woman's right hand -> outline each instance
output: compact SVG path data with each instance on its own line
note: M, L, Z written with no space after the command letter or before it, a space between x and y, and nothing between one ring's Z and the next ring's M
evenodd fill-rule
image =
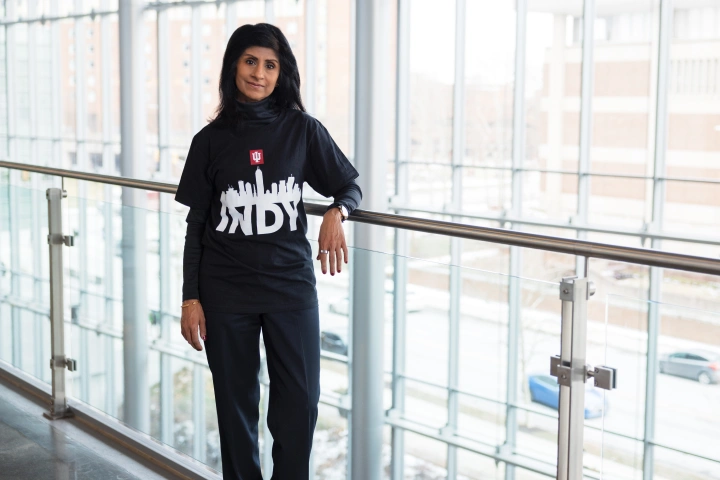
M188 306L182 308L181 323L181 332L183 336L190 345L198 351L203 351L201 340L206 341L206 325L204 313L201 305L198 300L186 300L183 304Z

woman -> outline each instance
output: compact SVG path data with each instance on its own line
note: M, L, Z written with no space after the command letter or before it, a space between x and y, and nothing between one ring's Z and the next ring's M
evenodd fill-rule
M341 223L360 201L361 192L354 180L358 174L321 124L303 111L297 62L285 37L279 29L266 23L239 27L230 38L224 55L220 83L220 102L216 117L193 138L175 199L189 208L185 247L181 334L197 350L202 350L202 338L214 381L224 479L261 480L258 446L259 394L259 335L262 330L270 379L268 426L273 437L273 479L308 479L308 466L319 398L319 315L311 248L306 238L307 221L301 197L304 181L323 196L333 196L335 201L325 212L319 234L319 259L323 274L339 272L349 256Z

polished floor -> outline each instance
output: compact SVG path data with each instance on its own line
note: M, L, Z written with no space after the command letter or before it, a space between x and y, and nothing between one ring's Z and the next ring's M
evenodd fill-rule
M14 387L0 383L0 480L133 480L137 479L152 480L171 478L158 468L130 452L119 449L117 445L105 441L71 420L50 421L41 415L47 408Z

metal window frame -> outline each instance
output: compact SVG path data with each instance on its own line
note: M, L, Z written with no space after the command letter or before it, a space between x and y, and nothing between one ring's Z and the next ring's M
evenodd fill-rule
M504 444L500 447L500 451L508 455L515 453L518 431L517 412L519 375L520 335L521 330L522 292L520 277L522 270L522 250L517 247L510 247L508 287L507 363L506 382L506 436ZM525 136L526 132L525 115L525 81L527 0L516 0L516 16L514 82L512 148L512 179L511 212L513 217L520 217L522 213L522 189L523 175L522 171L525 161ZM505 463L505 480L515 480L515 465ZM514 229L519 230L522 225L513 225Z
M170 111L169 40L170 30L168 10L164 9L157 11L157 64L158 80L157 84L158 106L158 145L160 161L160 178L169 179L171 166L170 159ZM171 304L170 281L170 259L168 254L170 241L170 233L169 216L166 212L170 210L170 200L167 195L160 194L159 228L160 254L160 273L161 295L160 303L161 325L161 338L169 340L171 336L172 318L166 313L172 310ZM160 400L161 404L160 419L160 437L162 441L170 445L174 445L174 383L172 377L172 357L164 352L160 352ZM167 249L165 254L161 253Z
M5 26L5 79L7 110L7 132L8 136L7 147L7 156L12 159L16 159L17 141L12 137L17 127L15 119L16 113L15 74L16 26L9 24ZM10 264L12 270L20 271L19 232L19 201L17 188L10 188L9 218L11 241L11 257ZM22 345L20 336L21 328L20 310L11 306L11 322L12 330L11 334L12 356L12 365L21 366L21 351ZM20 297L21 286L19 276L14 276L11 280L11 296ZM15 18L16 2L8 2L5 6L5 14L7 18ZM21 172L10 172L10 184L17 184Z
M371 480L382 478L383 389L383 341L385 256L374 253L385 248L385 231L369 225L355 225L353 229L353 243L357 249L353 258L351 303L352 307L350 354L349 385L352 407L350 414L349 451L350 478L359 478ZM358 181L364 193L364 204L382 212L388 208L385 187L387 162L381 160L386 158L385 127L387 120L384 97L386 45L384 41L390 16L389 3L383 0L364 0L355 2L355 66L354 155L355 166L360 175Z
M673 0L660 0L660 7L657 73L657 89L655 122L655 131L652 216L653 229L661 230L664 218L665 194L666 183L663 177L666 171L666 161L668 118L668 100L670 57L670 45L672 40L673 8ZM660 306L663 278L663 270L656 267L651 267L648 291L647 338L646 384L644 410L643 455L643 478L647 480L654 477L654 451L656 412L656 401L658 366L658 347L661 317ZM652 248L661 249L661 239L652 239Z
M590 156L592 137L592 112L594 69L594 42L595 0L583 0L582 31L581 87L580 110L580 125L578 171L577 214L576 221L581 224L587 224L590 193L590 179L587 174L590 170ZM577 258L576 263L576 274L581 277L587 275L585 258ZM578 230L577 238L583 240L587 239L587 231Z
M124 188L122 192L123 298L123 351L124 405L123 420L140 431L150 431L148 374L146 367L148 361L147 338L144 319L147 314L147 299L145 267L146 251L146 222L145 211L146 195L129 188ZM118 17L120 54L121 138L121 173L125 176L139 176L144 170L147 147L146 134L146 115L137 112L144 112L145 66L144 52L145 30L143 17L145 8L143 0L127 0L119 3Z
M42 276L43 267L41 261L42 241L41 237L42 227L42 221L39 215L33 214L32 218L33 230L32 234L33 256L33 272L34 276L33 289L35 298L42 298L42 282L39 280ZM44 320L42 316L35 314L33 319L34 341L34 359L35 375L39 378L44 378L48 375L43 357L45 353L42 348L43 340ZM28 24L28 78L33 79L37 78L36 68L37 64L37 24ZM38 81L30 81L29 86L29 104L30 132L31 136L37 135L37 119L39 114L38 101ZM30 141L30 162L37 164L42 163L38 151L39 146L37 141ZM38 212L40 199L38 194L33 194L31 199L33 212ZM34 192L39 192L39 180L36 175L31 180L31 187ZM28 13L33 16L37 7L37 1L31 1L28 5Z
M461 165L464 161L465 141L465 90L466 16L467 9L466 0L455 0L454 78L453 93L452 146L452 179L451 204L454 209L460 210L462 205L463 179L463 171ZM462 291L462 273L460 267L462 263L462 239L455 237L450 239L449 292L448 341L448 378L447 405L448 421L443 433L454 437L457 431L459 415L459 396L457 392L459 380L460 357L460 307ZM448 444L446 458L447 479L452 480L457 479L458 462L456 445ZM459 217L452 220L459 221Z
M103 172L109 174L115 173L115 165L112 142L111 90L112 86L110 58L111 58L110 17L106 15L100 18L100 44L101 58L100 62L102 93L102 135L103 147L102 151L103 165ZM104 365L106 373L105 396L105 412L116 412L117 408L116 389L115 340L111 337L104 337ZM114 302L113 298L115 286L114 277L114 252L109 248L105 248L104 256L105 290L104 316L105 325L112 326L115 321ZM113 205L113 187L105 184L103 193L104 201L102 216L104 224L104 240L106 245L114 244ZM110 0L102 0L101 7L109 11Z
M401 163L400 159L408 157L410 152L410 86L409 63L410 41L410 0L397 0L396 46L397 50L396 78L395 159L395 197L407 202L408 188L408 168L406 164ZM393 270L393 319L392 397L391 411L387 414L394 417L402 417L405 411L406 379L405 373L406 363L406 352L407 284L408 270L407 257L409 253L409 236L406 230L394 229L395 252ZM404 479L405 430L391 425L391 446L390 479Z

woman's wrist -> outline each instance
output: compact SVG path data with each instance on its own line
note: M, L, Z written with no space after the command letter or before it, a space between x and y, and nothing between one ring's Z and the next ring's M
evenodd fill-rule
M324 214L324 217L328 217L333 218L340 222L342 222L343 217L341 211L337 208L333 208L329 210Z
M199 305L200 304L199 299L190 299L183 301L181 305L181 308L187 308L194 305L198 304Z

